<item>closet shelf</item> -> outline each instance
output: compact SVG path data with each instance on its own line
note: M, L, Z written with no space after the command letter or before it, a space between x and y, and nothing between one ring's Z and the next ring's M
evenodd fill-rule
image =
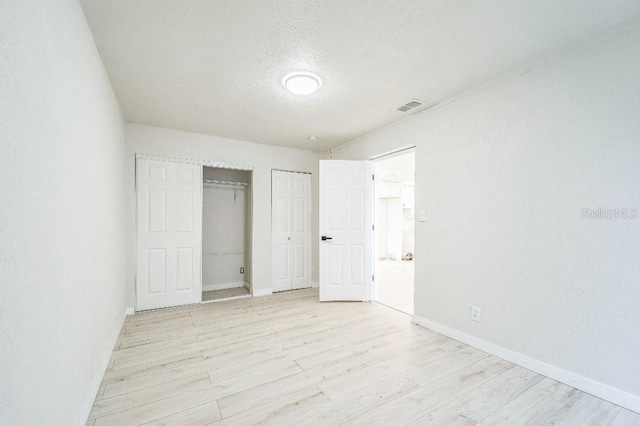
M239 186L246 186L250 185L248 183L231 181L227 181L215 180L206 179L202 181L205 183L214 184L224 185Z

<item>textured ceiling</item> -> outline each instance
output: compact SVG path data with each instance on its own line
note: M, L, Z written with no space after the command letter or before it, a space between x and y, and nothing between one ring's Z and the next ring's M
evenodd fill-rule
M311 0L80 0L127 121L238 139L321 151L339 145L407 116L392 109L416 97L431 106L532 62L545 55L577 43L640 16L640 2L636 0L595 1L563 0ZM281 77L294 70L314 71L323 78L323 88L310 96L295 96L281 86ZM318 136L315 142L307 140L310 135Z

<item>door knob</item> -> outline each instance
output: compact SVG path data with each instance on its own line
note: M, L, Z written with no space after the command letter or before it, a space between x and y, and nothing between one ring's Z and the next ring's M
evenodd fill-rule
M332 240L332 237L322 236L321 239L323 241Z

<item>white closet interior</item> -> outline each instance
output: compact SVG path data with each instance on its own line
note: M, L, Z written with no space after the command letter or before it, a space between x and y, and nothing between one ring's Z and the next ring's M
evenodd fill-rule
M202 301L226 299L232 297L249 296L251 292L250 243L250 210L251 172L240 170L226 169L204 166L203 171L202 262Z

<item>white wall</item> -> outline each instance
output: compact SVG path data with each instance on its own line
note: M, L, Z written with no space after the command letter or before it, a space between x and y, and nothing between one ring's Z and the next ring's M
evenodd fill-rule
M640 410L640 260L640 220L582 220L581 208L640 208L640 28L617 32L542 62L531 70L378 132L334 151L334 158L361 159L407 145L416 145L416 212L426 208L427 222L416 222L416 273L415 304L416 320L518 360L620 404ZM476 324L469 319L471 304L482 307L482 322Z
M125 188L124 125L120 111L78 2L74 0L46 1L0 1L0 343L0 425L55 425L84 424L124 317L128 261L125 256L124 217Z
M247 165L253 166L251 190L253 197L252 212L253 216L252 273L252 287L254 295L270 294L271 287L271 169L280 169L312 173L313 235L312 280L318 282L318 219L317 215L318 195L318 154L309 151L265 145L205 135L128 123L126 129L127 142L129 151L129 169L134 170L134 153L141 153ZM130 205L135 205L134 182L132 178L128 183ZM128 243L132 248L135 243L135 233ZM131 288L130 300L134 300L133 286Z

